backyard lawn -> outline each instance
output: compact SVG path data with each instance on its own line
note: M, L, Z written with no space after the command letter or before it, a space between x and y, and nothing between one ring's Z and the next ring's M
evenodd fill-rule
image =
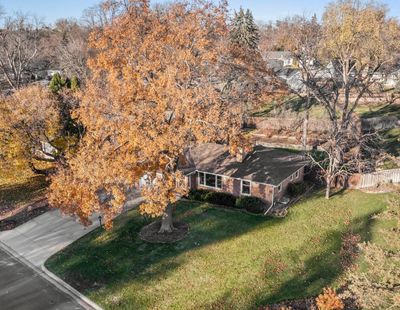
M323 197L323 193L316 193L295 205L285 219L270 219L212 207L206 204L182 201L177 205L176 217L190 225L190 231L186 239L174 244L165 245L145 243L138 238L138 231L150 221L141 216L134 210L118 218L113 229L107 232L101 229L97 229L45 262L47 267L106 309L255 309L259 306L278 301L319 294L324 286L336 286L342 274L340 260L341 236L350 229L366 240L379 241L377 232L379 225L385 225L372 217L385 208L389 194L368 194L357 191L347 191L333 197L327 202Z

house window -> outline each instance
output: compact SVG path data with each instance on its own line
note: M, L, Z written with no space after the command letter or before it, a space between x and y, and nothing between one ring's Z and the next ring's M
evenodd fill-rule
M282 184L281 183L278 187L278 192L281 192L282 188Z
M291 174L290 179L293 180L294 176L292 175Z
M214 174L199 172L199 184L204 186L221 189L222 187L222 177Z
M205 174L205 185L211 187L216 187L216 176L212 174Z
M298 178L299 174L299 171L296 171L295 177Z
M199 172L199 184L204 185L205 185L205 174L201 172Z
M216 176L217 185L216 183L217 186L216 187L220 189L222 189L222 177L220 176Z
M241 194L246 195L250 195L251 193L251 183L248 181L242 180L241 189Z

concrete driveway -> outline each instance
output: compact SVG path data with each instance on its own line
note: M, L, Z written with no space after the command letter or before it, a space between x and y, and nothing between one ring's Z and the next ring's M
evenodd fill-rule
M43 214L12 230L8 231L0 232L0 241L24 258L36 267L40 268L49 257L97 227L99 223L96 215L92 216L93 225L85 227L76 220L68 216L62 216L59 210L53 210Z
M0 288L0 309L38 309L42 310L53 309L102 309L49 271L44 266L45 261L54 254L99 226L98 216L94 214L91 218L93 224L88 227L82 226L79 221L69 216L64 216L56 209L43 214L12 230L0 232ZM124 208L128 210L134 208L144 200L137 196L127 202ZM45 291L50 295L46 297Z

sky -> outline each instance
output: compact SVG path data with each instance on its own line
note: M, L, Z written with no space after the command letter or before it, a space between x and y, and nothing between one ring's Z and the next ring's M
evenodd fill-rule
M249 8L253 13L256 20L265 22L272 21L296 14L310 16L315 13L320 17L327 3L332 2L329 0L240 0L228 0L232 10L242 7L246 9ZM73 17L80 18L84 9L97 4L100 0L7 0L0 0L0 4L7 13L20 12L29 13L37 16L43 18L46 23L51 23L60 18ZM400 0L383 0L382 2L388 5L390 9L390 15L396 17L400 18ZM168 2L165 0L155 0L152 2Z

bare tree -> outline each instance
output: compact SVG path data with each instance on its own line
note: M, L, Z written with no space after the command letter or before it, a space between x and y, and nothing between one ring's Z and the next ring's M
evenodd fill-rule
M118 16L125 11L129 6L133 6L126 0L108 0L100 3L96 5L90 7L84 10L83 14L81 19L84 24L90 28L95 28L99 27L102 28L107 25L111 25L112 21Z
M37 18L19 14L15 14L17 15L4 17L3 22L3 26L0 30L0 71L9 87L14 90L18 89L28 81L32 72L32 65L39 56L40 54L40 42L42 34L40 30L42 25Z
M51 44L55 47L52 48L53 56L56 60L59 67L67 76L76 76L83 80L87 79L88 71L87 65L88 53L88 49L87 42L90 29L80 24L75 20L62 19L57 21L54 28L54 42Z
M330 197L331 186L336 177L369 167L368 161L362 161L374 150L370 146L373 135L363 135L360 121L355 114L356 109L362 100L369 96L374 96L382 90L380 86L384 81L383 76L392 71L398 60L400 27L397 21L387 17L386 7L371 3L366 4L360 1L345 0L330 4L324 14L320 31L307 31L314 22L303 18L297 20L293 27L291 49L299 64L301 71L301 81L304 86L298 93L305 94L308 98L313 97L317 103L324 107L328 116L327 125L328 134L324 138L325 142L320 146L323 156L317 156L310 154L311 159L321 170L326 181L326 198Z

